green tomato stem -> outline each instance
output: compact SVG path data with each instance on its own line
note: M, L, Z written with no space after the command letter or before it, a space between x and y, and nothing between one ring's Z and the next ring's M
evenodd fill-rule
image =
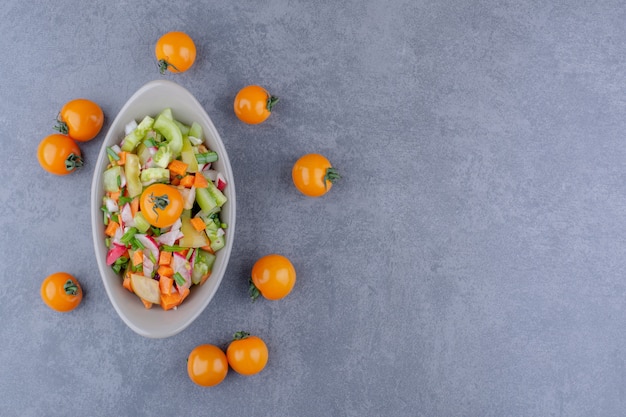
M259 290L258 289L254 284L250 278L249 283L249 290L248 288L249 295L251 299L253 302L261 295Z
M238 331L240 332L236 332L233 336L233 341L237 340L241 340L246 338L250 336L250 333L243 331Z
M71 295L76 295L79 293L79 289L77 285L75 284L73 280L69 279L65 282L65 283L63 287L66 294Z
M327 187L327 182L333 183L333 184L342 177L340 175L335 168L331 167L330 167L326 169L326 173L324 177L324 184L326 189Z
M164 72L170 68L170 67L179 72L180 72L177 67L163 59L162 59L158 61L158 64L159 70L162 75L166 73Z
M69 130L69 128L67 124L63 121L61 120L59 116L57 116L57 120L56 122L57 124L52 128L55 130L61 133L62 134L68 134Z
M270 94L270 96L267 100L266 106L267 110L271 112L274 106L279 100L279 98L274 96L271 96Z
M77 168L79 168L83 166L83 161L82 157L73 153L72 153L66 158L65 162L65 166L67 171L72 171Z

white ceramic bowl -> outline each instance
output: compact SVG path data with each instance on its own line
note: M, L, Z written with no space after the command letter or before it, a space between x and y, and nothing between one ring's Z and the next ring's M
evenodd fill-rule
M104 286L113 306L121 318L132 330L143 336L153 338L163 338L172 336L183 330L199 316L213 298L224 276L232 249L235 226L236 200L232 169L223 143L211 120L195 97L186 89L173 82L162 80L156 80L143 85L124 105L110 126L99 154L92 183L91 202L92 228L96 258ZM174 116L183 123L190 124L195 121L202 125L207 146L218 153L219 160L212 165L223 174L228 184L224 192L228 200L222 208L221 217L222 221L228 224L225 247L218 251L211 277L202 285L193 287L191 293L178 309L165 311L157 306L146 310L139 298L122 287L122 279L105 262L107 252L101 208L104 194L102 175L108 163L106 148L115 144L119 144L124 135L125 125L133 119L139 122L146 115L155 116L162 110L168 107L172 109Z

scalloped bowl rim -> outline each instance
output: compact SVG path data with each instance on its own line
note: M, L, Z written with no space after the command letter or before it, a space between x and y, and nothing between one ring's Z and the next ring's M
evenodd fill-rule
M236 209L235 188L232 170L226 150L220 136L207 113L195 97L185 88L171 81L163 80L156 80L147 83L138 89L123 106L111 124L100 149L91 186L91 210L92 232L97 263L106 292L115 310L127 326L140 335L151 338L164 338L172 336L187 328L205 309L215 294L225 274L232 249L235 226ZM211 276L203 285L193 288L188 298L175 310L164 311L159 307L146 309L138 298L122 287L121 278L106 263L107 248L104 243L105 238L101 208L104 194L102 176L108 162L106 148L120 142L124 134L125 125L133 119L138 122L146 115L154 116L167 107L172 109L175 118L186 124L196 121L202 126L206 144L218 153L219 159L214 165L224 176L228 184L224 192L228 199L221 212L222 220L228 224L226 246L216 253L217 257Z

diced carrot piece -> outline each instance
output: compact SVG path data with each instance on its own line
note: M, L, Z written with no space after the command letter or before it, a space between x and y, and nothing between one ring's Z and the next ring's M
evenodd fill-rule
M139 249L134 252L132 256L132 264L135 266L139 266L137 265L143 264L143 251Z
M118 155L120 159L116 161L117 165L124 165L126 161L126 154L128 154L124 151L121 151Z
M188 166L187 164L179 160L173 160L168 166L168 168L171 174L179 175L181 176L185 176Z
M130 204L131 212L131 213L133 216L134 217L139 210L139 197L134 197Z
M172 293L162 293L160 302L161 306L164 310L169 310L181 304L183 297L177 292Z
M191 188L194 184L194 176L190 175L187 175L181 179L179 183L179 185L180 185L187 188Z
M172 253L167 251L161 251L159 257L158 265L170 265L172 260Z
M180 185L180 177L176 176L170 178L170 184L174 186L176 186Z
M131 285L130 275L126 274L123 280L123 287L132 293L134 292Z
M183 292L181 296L181 303L190 293L190 289L188 288L184 288Z
M113 237L120 226L119 223L116 222L112 220L109 220L109 222L105 230L105 234L111 237Z
M118 201L120 196L121 196L121 191L117 191L113 192L108 192L108 197L117 202Z
M194 186L197 188L207 188L208 186L208 181L204 175L200 172L197 172L194 177Z
M157 272L160 276L164 276L171 277L174 275L174 269L167 265L162 265L157 269Z
M213 254L215 253L213 249L212 249L210 245L207 245L200 248L201 249L208 252Z
M203 220L199 217L195 217L190 220L190 222L196 231L200 231L204 230L206 227L206 226Z
M151 309L153 304L153 303L146 300L142 298L140 298L143 303L145 308L147 309Z
M173 284L174 280L165 275L161 275L159 280L159 284L160 292L163 294L170 294Z

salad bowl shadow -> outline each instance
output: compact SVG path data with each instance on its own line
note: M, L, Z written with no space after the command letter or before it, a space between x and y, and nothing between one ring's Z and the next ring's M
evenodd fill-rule
M165 80L156 80L147 83L137 90L123 106L111 124L102 144L94 172L91 188L91 213L93 241L98 268L107 294L115 310L126 325L139 335L150 338L166 338L177 334L189 326L205 309L216 293L225 274L232 249L235 228L236 208L235 187L232 170L225 147L213 123L199 102L188 90L173 82ZM188 125L195 121L200 124L204 133L206 146L219 154L219 160L213 163L214 169L222 173L228 185L223 191L228 200L222 208L220 215L222 221L228 224L225 247L216 252L216 258L210 278L204 284L193 287L190 294L181 305L174 309L165 311L158 306L146 310L140 299L122 286L122 277L106 264L107 249L105 242L105 232L102 209L104 192L103 174L109 163L107 148L120 143L125 133L125 126L133 120L140 121L147 115L153 117L166 108L170 108L177 120Z

